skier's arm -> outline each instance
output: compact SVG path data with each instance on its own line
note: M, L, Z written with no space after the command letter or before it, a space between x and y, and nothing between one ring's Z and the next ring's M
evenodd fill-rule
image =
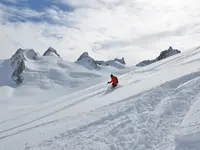
M110 79L112 80L107 83L113 83L113 79Z

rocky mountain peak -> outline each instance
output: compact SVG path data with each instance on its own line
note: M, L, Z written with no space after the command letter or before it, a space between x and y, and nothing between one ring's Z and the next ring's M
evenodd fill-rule
M173 49L171 46L167 49L169 50L166 50L162 51L158 57L155 59L158 60L158 61L166 58L172 56L176 54L180 53L182 52L176 49Z
M79 61L85 58L89 58L90 57L91 58L88 53L89 52L84 52L78 59L77 61Z
M44 52L43 56L56 56L60 58L62 58L60 56L54 48L50 47Z
M80 64L89 69L100 69L100 68L97 63L93 58L89 56L88 52L84 52L77 60L76 63Z
M27 61L27 59L36 60L38 56L38 52L37 54L33 49L20 49L22 48L18 49L14 55L10 58L10 64L13 70L11 77L15 83L20 84L23 82L23 78L22 73L24 72L25 68L25 61Z
M137 67L141 67L146 66L153 63L161 60L171 56L175 55L179 53L180 53L182 52L176 49L174 49L170 46L167 50L162 51L159 56L155 59L151 60L145 60L141 62L136 65Z

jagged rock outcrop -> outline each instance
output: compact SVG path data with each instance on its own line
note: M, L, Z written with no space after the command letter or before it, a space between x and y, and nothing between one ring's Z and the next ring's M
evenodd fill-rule
M13 72L11 76L14 82L18 84L18 85L22 83L24 78L23 78L22 74L25 69L25 63L23 59L19 61L18 62L18 63L16 67L15 67Z
M44 52L43 56L55 56L61 58L61 57L54 48L50 47Z
M161 60L177 54L180 53L181 53L181 51L176 49L174 49L170 46L168 50L165 50L161 52L159 56L155 59L151 60L146 60L141 62L136 65L138 67L143 67L151 64Z
M176 49L171 48L173 47L169 47L169 49L161 52L160 55L155 59L158 61L166 58L172 56L176 54L180 53L182 52Z
M30 49L18 49L15 54L11 57L10 62L10 64L13 70L11 77L15 83L20 84L22 83L24 78L23 79L22 73L24 72L25 68L25 61L27 61L27 59L36 60L38 56L38 55L34 50Z

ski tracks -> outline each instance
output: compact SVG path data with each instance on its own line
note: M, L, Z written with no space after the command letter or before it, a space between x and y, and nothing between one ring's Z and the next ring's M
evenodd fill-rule
M60 98L54 102L50 103L47 105L40 108L24 114L19 116L8 119L4 121L0 122L0 126L1 124L3 130L0 130L0 140L7 138L11 136L19 134L23 132L43 126L47 125L61 121L70 117L71 116L66 117L62 117L54 119L45 119L67 109L87 100L91 98L102 94L105 92L107 85L103 83L82 90L71 94L69 96L65 96ZM14 122L15 126L10 126L12 127L7 126L6 127L7 123L11 124L11 122ZM3 124L6 128L3 129ZM18 120L22 118L22 121ZM122 77L122 81L123 79L125 77ZM18 121L19 123L15 122Z
M197 72L164 84L146 92L128 98L114 104L111 104L93 112L80 116L82 119L77 116L76 120L71 120L77 126L50 140L42 142L41 144L31 147L33 148L27 147L26 150L38 149L43 150L51 150L55 149L59 150L64 149L87 149L85 150L93 149L116 150L124 149L145 150L152 150L175 149L174 135L176 130L180 125L185 115L194 101L197 100L197 95L199 94L200 84L199 72Z
M81 92L80 91L78 95L71 94L73 96L66 98L66 96L64 101L57 102L56 104L52 104L41 109L36 110L18 117L16 117L0 123L2 124L6 123L9 121L13 121L20 118L24 119L24 118L26 115L28 119L32 113L33 114L34 114L33 118L27 120L22 123L22 122L19 124L11 127L7 127L6 129L0 131L0 140L1 140L20 133L31 130L32 129L53 123L57 122L64 118L58 118L54 120L45 121L41 121L44 120L46 118L56 114L57 113L63 111L80 103L90 98L98 95L104 92L106 90L104 89L105 85L103 86L104 85L96 87L81 91L85 94L81 94ZM43 111L46 110L48 108L52 107L51 111ZM43 115L37 115L37 113L41 114Z

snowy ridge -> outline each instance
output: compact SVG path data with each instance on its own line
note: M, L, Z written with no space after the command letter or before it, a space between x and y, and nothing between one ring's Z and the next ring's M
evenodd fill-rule
M102 66L110 66L120 69L124 69L125 67L125 63L126 65L124 58L120 59L116 58L114 60L102 61L96 61L97 63L98 64Z
M174 49L170 46L168 50L165 50L161 52L159 56L155 59L151 60L145 60L141 62L136 65L138 67L143 67L151 64L164 59L180 53L182 52L176 49Z
M98 61L89 56L88 52L84 52L78 59L76 62L76 63L81 65L89 69L102 69L102 67L107 66L109 66L114 67L118 69L122 69L126 68L125 63L126 65L124 58L120 59L116 58L114 60L102 61Z

